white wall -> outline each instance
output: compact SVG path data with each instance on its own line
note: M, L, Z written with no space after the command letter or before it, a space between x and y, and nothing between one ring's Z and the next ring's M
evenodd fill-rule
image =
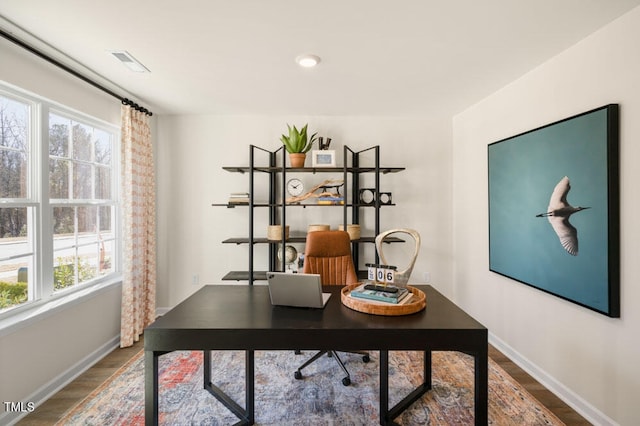
M39 404L39 399L46 396L64 381L71 379L73 374L107 353L118 342L121 286L113 286L64 310L40 317L37 321L20 328L0 332L0 401L24 402L31 401ZM2 63L0 67L0 79L9 83L112 123L119 125L120 106L118 101L13 45L4 39L0 39L0 56ZM7 412L0 411L0 424L10 420Z
M640 424L638 397L640 393L640 288L637 284L640 268L637 256L640 251L640 225L637 220L637 212L640 208L640 192L637 188L640 172L637 162L640 157L640 84L640 57L637 42L640 38L640 7L454 118L454 177L453 181L454 219L454 251L455 265L453 297L457 303L489 328L495 342L546 381L547 385L561 392L596 424ZM488 267L487 144L608 103L619 103L621 110L621 313L621 319L612 319L490 272Z
M222 170L222 166L247 166L250 143L273 151L280 147L279 137L288 123L300 126L308 122L310 130L333 139L331 147L337 150L338 163L342 166L342 148L345 143L356 151L380 144L383 165L407 168L403 173L383 175L380 190L392 192L396 207L382 208L381 230L404 226L415 229L422 235L421 253L412 276L414 282L423 282L424 272L430 272L432 282L438 287L450 285L452 269L451 242L451 136L450 119L418 119L366 117L180 116L162 118L159 123L158 158L158 252L158 307L172 307L204 284L220 283L223 276L228 270L247 270L248 247L220 243L227 238L248 236L248 210L244 206L234 209L211 207L211 203L225 203L230 192L248 191L248 176ZM342 221L342 209L314 208L289 208L287 213L292 233L304 233L308 224L327 223L335 229ZM266 237L266 209L257 212L255 236ZM321 174L300 175L308 188L328 178L342 178ZM256 269L266 269L266 246L257 246L256 251ZM373 228L370 210L365 217L363 235ZM200 277L198 285L193 284L193 275ZM372 259L372 243L368 252Z

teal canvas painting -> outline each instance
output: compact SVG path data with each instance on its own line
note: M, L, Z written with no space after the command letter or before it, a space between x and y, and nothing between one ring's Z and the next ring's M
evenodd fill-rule
M608 105L488 145L489 225L489 258L490 270L564 299L612 317L619 317L619 240L618 105Z

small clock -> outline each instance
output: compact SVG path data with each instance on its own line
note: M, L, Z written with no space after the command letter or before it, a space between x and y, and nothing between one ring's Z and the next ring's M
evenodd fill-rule
M301 180L297 178L293 178L289 180L288 181L286 187L288 193L292 196L298 196L302 194L304 190L304 186Z

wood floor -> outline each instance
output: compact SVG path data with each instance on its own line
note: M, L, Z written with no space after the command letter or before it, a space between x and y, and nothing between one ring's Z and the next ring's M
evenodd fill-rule
M19 422L18 425L46 426L55 424L64 414L68 410L78 403L114 373L134 355L143 348L143 339L132 347L115 350L56 394ZM591 425L587 421L515 364L490 344L489 349L489 356L545 406L567 425Z

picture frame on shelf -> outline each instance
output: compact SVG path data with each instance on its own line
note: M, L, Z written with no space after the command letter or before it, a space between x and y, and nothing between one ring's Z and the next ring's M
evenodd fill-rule
M335 150L312 150L312 167L336 167L336 157Z

